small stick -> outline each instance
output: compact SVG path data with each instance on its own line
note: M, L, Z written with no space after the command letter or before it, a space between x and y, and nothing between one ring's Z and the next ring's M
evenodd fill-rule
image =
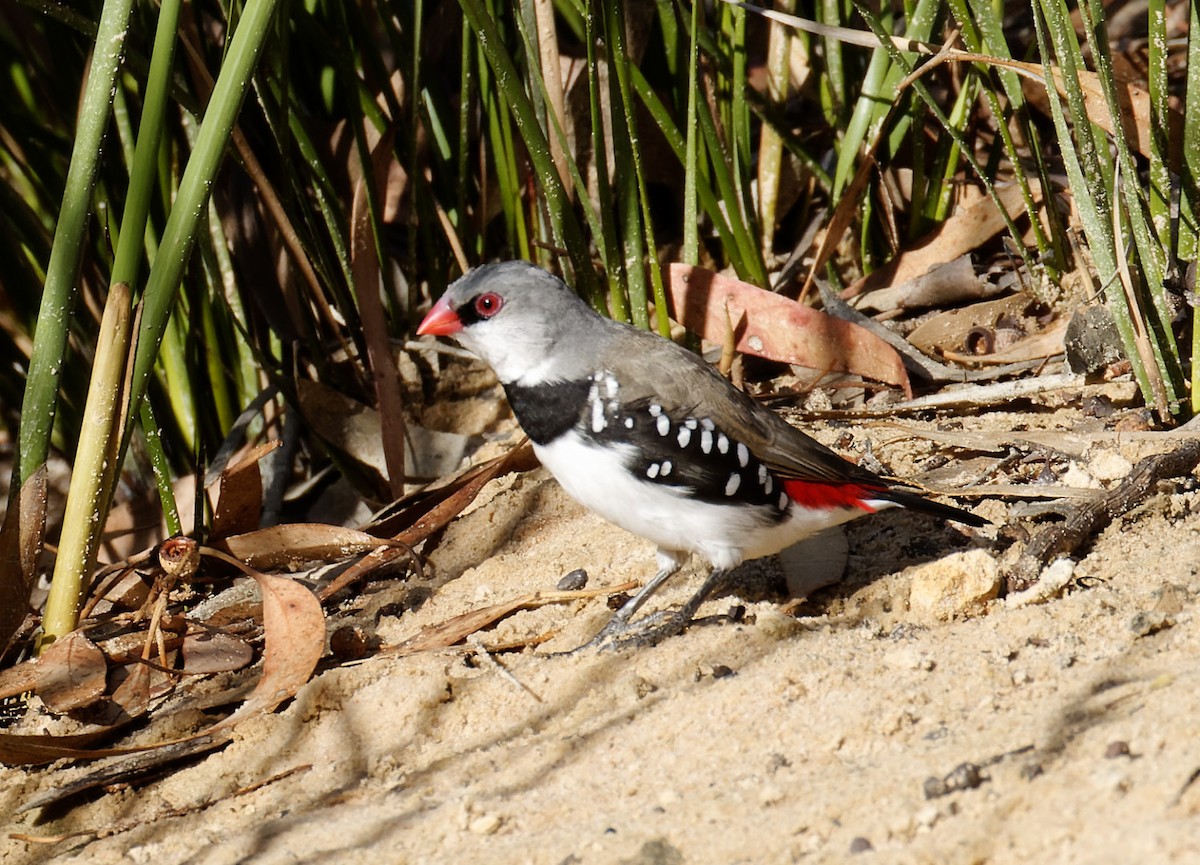
M485 667L498 674L504 679L527 693L539 703L543 702L542 698L530 688L518 679L492 656L486 648L477 634L471 634L466 640L475 652L476 656Z
M1200 439L1189 439L1172 452L1147 457L1138 462L1125 480L1109 493L1078 506L1064 523L1044 528L1029 541L1020 558L1005 579L1006 592L1013 593L1026 590L1035 582L1044 567L1054 560L1070 555L1088 539L1106 527L1116 518L1144 500L1160 479L1180 476L1194 469L1200 462Z

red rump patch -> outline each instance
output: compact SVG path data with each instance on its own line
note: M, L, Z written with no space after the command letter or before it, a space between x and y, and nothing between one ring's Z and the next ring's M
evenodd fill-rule
M858 508L867 512L873 512L877 509L867 504L864 500L880 490L878 488L850 483L833 483L792 479L783 481L784 490L791 500L801 507L812 509Z

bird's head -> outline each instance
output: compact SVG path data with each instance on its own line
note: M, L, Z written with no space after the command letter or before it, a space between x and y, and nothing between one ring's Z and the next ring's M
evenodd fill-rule
M449 336L490 365L502 383L536 384L557 379L562 360L557 349L586 332L589 318L596 316L565 284L551 274L527 262L513 261L486 265L472 270L451 285L418 326L417 333Z

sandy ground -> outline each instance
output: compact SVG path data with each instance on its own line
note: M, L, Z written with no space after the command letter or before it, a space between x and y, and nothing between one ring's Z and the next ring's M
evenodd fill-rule
M914 587L949 576L950 584L1005 557L1009 543L997 529L968 530L893 511L851 525L846 578L784 613L789 566L772 560L745 566L734 589L708 603L690 631L652 648L548 658L547 653L583 643L610 615L603 598L520 612L480 636L491 645L558 631L549 644L485 656L467 647L324 669L279 713L242 723L231 745L143 786L110 790L43 813L9 816L0 839L0 861L7 863L465 863L871 863L1179 863L1200 861L1200 642L1196 613L1200 584L1200 495L1182 478L1104 531L1086 551L1065 590L1042 602L909 603ZM553 587L566 572L585 566L593 588L652 575L653 549L583 511L540 471L493 482L431 555L431 581L377 585L356 601L355 619L389 644L468 609ZM898 475L914 476L938 462L980 457L870 426L854 430L851 451L871 441L874 454ZM1063 482L1111 484L1139 455L1169 446L1112 437L1077 454ZM1010 431L1020 424L1103 434L1104 426L1068 406L1020 415L991 413L967 422L969 429ZM0 769L0 814L80 770L69 766L34 770ZM37 846L8 839L10 831L44 835L109 827L125 820L135 826L106 838ZM974 501L974 508L1000 525L1032 526L1012 501ZM696 563L659 595L658 606L682 603L702 575ZM824 429L821 438L844 445L844 430ZM248 792L237 792L297 767L301 769ZM167 811L212 801L182 817Z

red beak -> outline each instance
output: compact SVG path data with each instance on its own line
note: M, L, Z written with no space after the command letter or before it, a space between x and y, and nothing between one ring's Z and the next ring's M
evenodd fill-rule
M416 331L417 335L450 335L462 331L463 325L458 315L450 306L445 296L435 304L424 318Z

